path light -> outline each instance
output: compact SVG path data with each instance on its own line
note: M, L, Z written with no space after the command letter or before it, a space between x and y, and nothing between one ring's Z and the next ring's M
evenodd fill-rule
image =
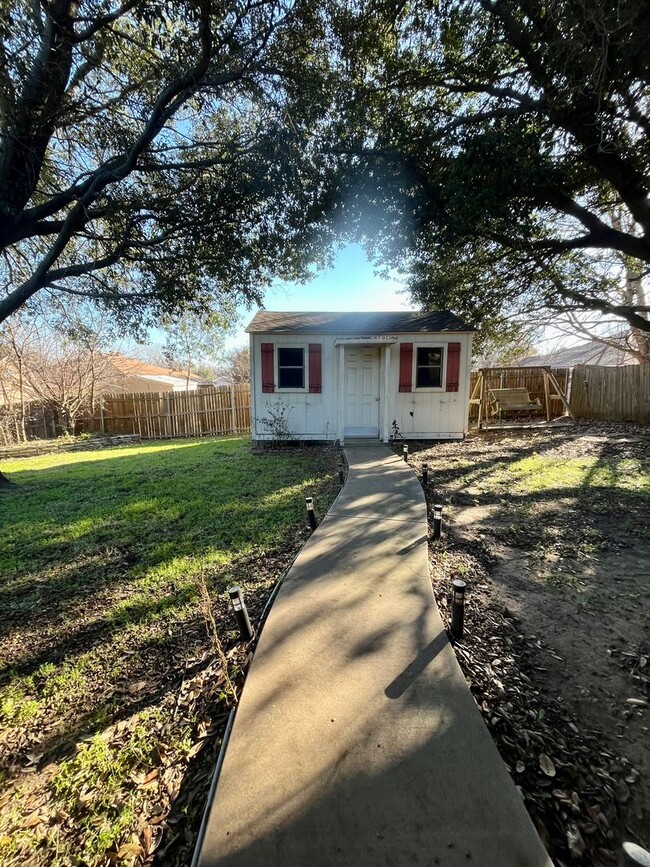
M425 463L423 466L422 475L422 483L425 487L428 483L428 464Z
M408 462L408 445L404 443L403 450L403 458L405 462Z
M339 483L342 487L343 486L345 479L344 467L342 462L339 462L338 467L338 471Z
M442 515L443 507L440 503L433 506L433 540L439 540L441 536L442 522Z
M311 529L314 530L317 528L317 524L316 517L314 512L313 499L312 497L308 497L305 499L308 518Z
M458 578L452 581L452 604L451 633L457 640L462 640L464 628L464 617L465 595L466 583Z
M228 591L238 624L240 636L240 640L246 642L251 640L253 636L253 632L248 613L241 590L239 586L234 585L228 588Z

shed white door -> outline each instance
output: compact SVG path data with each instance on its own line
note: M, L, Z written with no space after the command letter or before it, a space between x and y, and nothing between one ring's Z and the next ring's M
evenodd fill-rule
M346 347L345 354L344 437L379 437L379 349L362 347Z

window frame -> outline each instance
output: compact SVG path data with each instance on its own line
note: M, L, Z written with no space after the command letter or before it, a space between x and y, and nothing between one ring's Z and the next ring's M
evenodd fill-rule
M303 343L279 344L275 343L275 370L276 392L283 393L308 393L309 385L308 344ZM298 366L280 365L280 351L286 349L301 349L303 361L302 367L303 371L303 387L284 387L280 385L280 368L298 369Z
M443 343L437 344L429 344L431 343L420 344L414 343L413 362L413 390L419 392L445 392L447 359L448 355L447 344ZM437 365L418 365L418 354L420 350L440 350L441 354L440 375L440 386L418 386L418 367L437 367Z

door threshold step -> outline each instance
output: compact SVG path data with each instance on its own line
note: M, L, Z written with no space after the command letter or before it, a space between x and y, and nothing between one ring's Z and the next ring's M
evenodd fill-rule
M385 444L378 438L364 438L358 437L352 439L346 438L344 442L344 447L364 446L373 445L380 445Z

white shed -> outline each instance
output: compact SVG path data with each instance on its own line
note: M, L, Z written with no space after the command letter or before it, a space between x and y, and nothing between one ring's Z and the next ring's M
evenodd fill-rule
M450 312L341 313L259 311L246 329L250 336L252 437L254 441L284 439L346 441L353 439L377 439L387 442L391 436L415 439L462 439L467 431L472 329Z

